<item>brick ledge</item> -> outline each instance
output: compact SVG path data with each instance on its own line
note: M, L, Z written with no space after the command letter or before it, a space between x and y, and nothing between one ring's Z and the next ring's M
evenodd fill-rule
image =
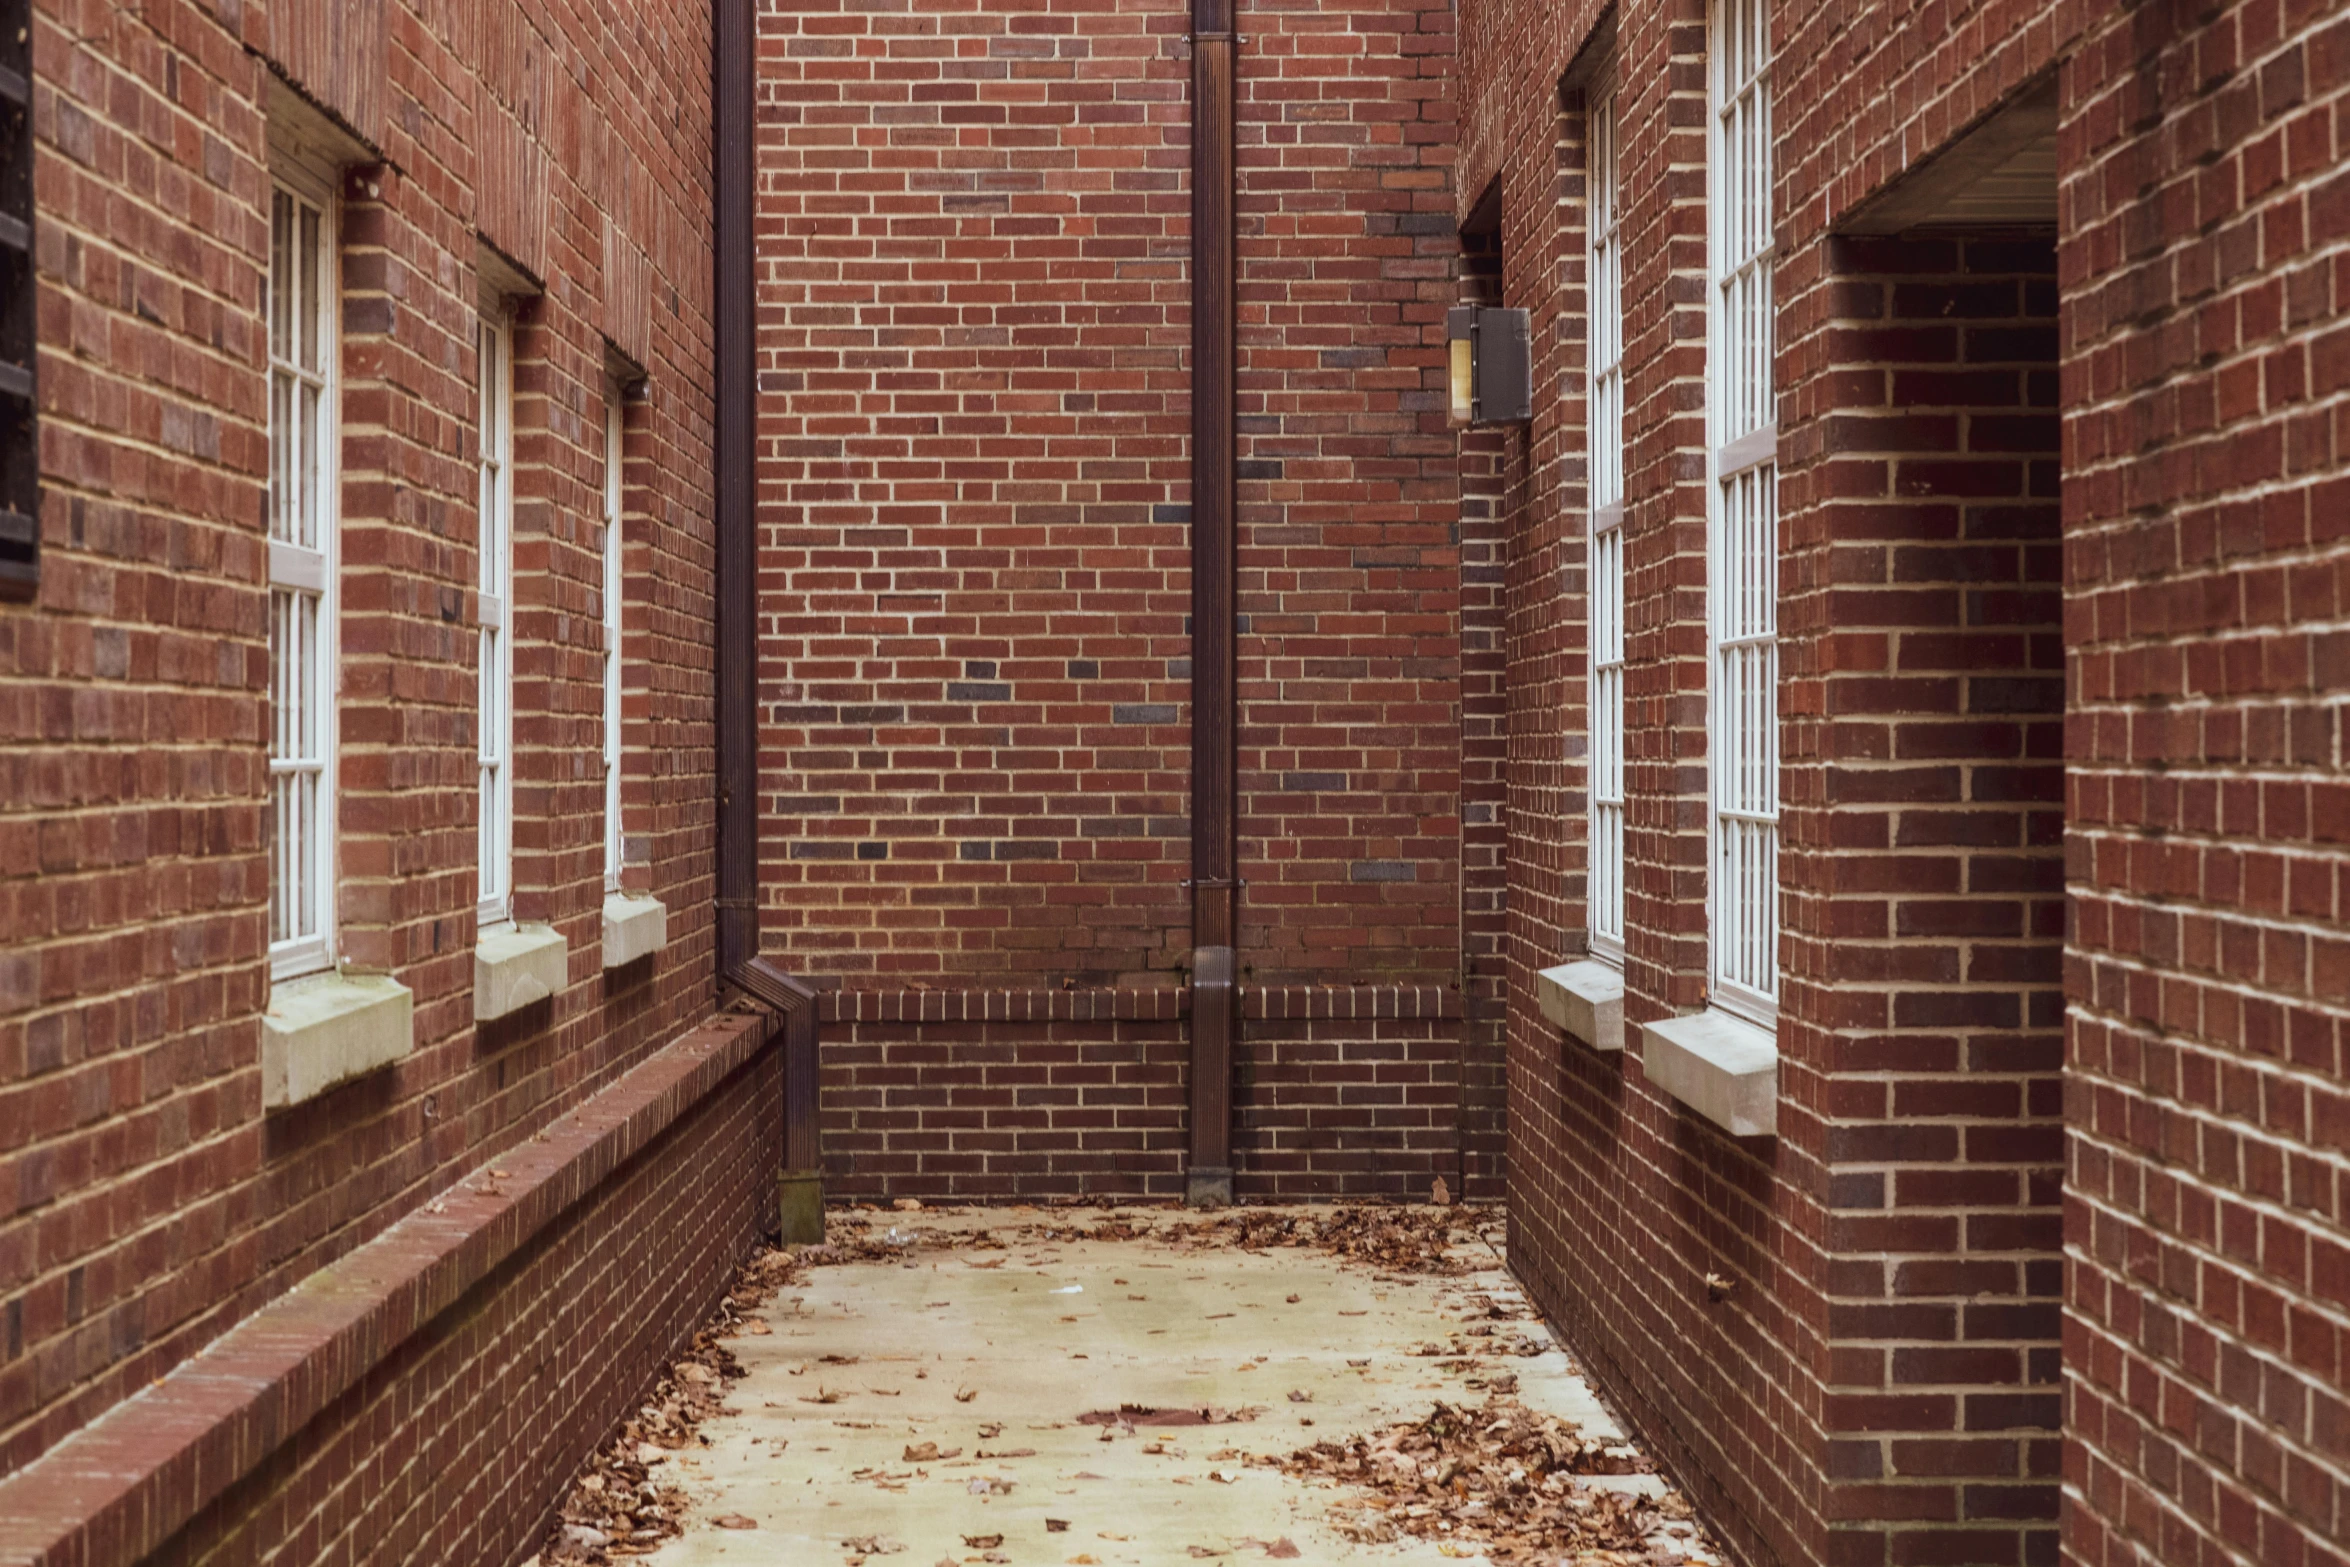
M1000 989L838 989L821 992L820 1015L825 1022L930 1024L1125 1021L1177 1021L1189 1016L1192 991L1186 987L1154 989L1095 988L1078 990ZM1243 986L1240 1001L1244 1018L1260 1021L1459 1019L1463 1014L1461 993L1447 986Z
M246 1318L206 1348L0 1484L0 1561L16 1567L125 1567L153 1551L421 1328L676 1122L775 1037L764 1017L729 1014L695 1027L532 1139L501 1153L443 1195Z

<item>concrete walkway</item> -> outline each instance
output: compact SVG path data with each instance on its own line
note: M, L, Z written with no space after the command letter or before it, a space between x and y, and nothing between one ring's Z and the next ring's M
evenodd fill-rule
M937 1211L879 1216L883 1226L938 1239L988 1229L1009 1249L911 1249L906 1260L821 1266L764 1311L769 1331L729 1341L749 1375L728 1393L735 1414L704 1426L708 1447L666 1460L695 1505L684 1534L647 1559L666 1567L872 1562L874 1567L977 1563L1190 1564L1211 1556L1337 1564L1372 1556L1405 1564L1484 1558L1444 1540L1369 1547L1343 1538L1325 1519L1348 1492L1243 1461L1427 1416L1434 1400L1477 1406L1496 1377L1515 1376L1520 1400L1614 1441L1623 1435L1536 1320L1496 1321L1488 1305L1525 1307L1489 1242L1482 1271L1461 1277L1397 1276L1307 1250L1170 1244L1167 1227L1183 1216L1125 1213L1160 1227L1156 1238L1047 1242L1017 1238L1021 1225L1091 1226L1099 1212ZM1128 1408L1211 1412L1211 1424L1157 1425ZM1629 1475L1592 1484L1661 1489L1655 1476Z

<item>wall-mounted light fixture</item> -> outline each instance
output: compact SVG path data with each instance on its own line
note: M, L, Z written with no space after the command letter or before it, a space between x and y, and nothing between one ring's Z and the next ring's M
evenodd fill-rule
M1530 422L1531 416L1530 314L1521 309L1463 307L1450 310L1447 318L1449 406L1451 422L1457 426L1482 426Z

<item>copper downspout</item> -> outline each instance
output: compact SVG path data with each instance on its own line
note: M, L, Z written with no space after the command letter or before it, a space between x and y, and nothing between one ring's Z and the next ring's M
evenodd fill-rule
M757 710L753 173L754 0L713 0L714 189L715 603L717 826L717 968L721 984L736 987L783 1019L785 1134L779 1200L785 1242L810 1242L822 1239L815 993L758 954L758 714Z
M1227 1206L1233 1199L1232 1080L1238 1017L1236 942L1237 875L1236 684L1234 101L1237 45L1232 0L1193 0L1192 237L1192 711L1191 800L1193 931L1190 1079L1190 1143L1185 1196L1195 1206Z

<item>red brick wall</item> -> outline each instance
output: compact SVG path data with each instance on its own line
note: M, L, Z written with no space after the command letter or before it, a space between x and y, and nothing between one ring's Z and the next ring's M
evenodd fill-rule
M846 1198L1013 1202L1063 1196L1110 1200L1181 1197L1187 1144L1186 1033L1175 993L1059 992L840 993L828 998L824 1061L824 1143L829 1195ZM1459 1007L1441 990L1349 989L1251 992L1235 1084L1236 1191L1242 1200L1424 1199L1440 1175L1455 1191L1493 1180L1473 1162L1480 1138L1499 1137L1498 1116L1476 1098L1464 1058Z
M1033 1200L1049 1196L1180 1198L1183 1188L1186 1113L1184 1025L1177 1022L1089 1019L1032 1023L962 1021L911 1027L901 1022L828 1022L825 1033L823 1147L829 1196L882 1201L909 1196L931 1201Z
M592 1195L400 1345L146 1561L179 1564L497 1562L526 1559L543 1538L560 1495L591 1450L633 1410L659 1370L731 1282L742 1254L770 1221L782 1115L777 1053L760 1053L658 1141L601 1182Z
M1731 1140L1646 1082L1637 1055L1600 1057L1545 1023L1535 1006L1534 973L1586 952L1587 737L1584 90L1611 43L1584 52L1594 13L1531 7L1473 7L1464 16L1464 36L1481 41L1463 99L1497 119L1464 133L1464 146L1489 154L1502 194L1503 302L1532 311L1537 360L1535 421L1508 444L1503 503L1510 555L1509 1185L1513 1262L1588 1367L1609 1386L1744 1560L1825 1561L1815 1362L1823 1353L1816 1201L1801 1171L1818 1160L1817 1139ZM1626 361L1627 1019L1633 1024L1702 1005L1705 965L1703 191L1704 140L1703 7L1678 6L1621 18L1611 37L1618 92ZM1709 1300L1709 1273L1734 1286L1730 1301Z
M1509 709L1505 577L1504 474L1513 442L1505 430L1473 430L1461 434L1459 521L1462 648L1461 738L1462 778L1461 964L1464 1013L1462 1028L1463 1162L1466 1195L1483 1200L1503 1195L1507 1110L1506 1075L1508 832ZM1499 304L1502 282L1498 235L1464 234L1460 296L1463 302Z
M761 388L767 943L789 966L845 985L841 1005L941 1005L991 1024L855 1024L827 1048L827 1124L845 1191L937 1194L1174 1191L1183 1133L1182 1024L1008 1023L978 999L1003 992L1177 992L1189 963L1189 12L1184 0L929 5L761 8ZM1443 309L1455 297L1450 7L1421 0L1378 6L1319 3L1247 13L1238 84L1241 978L1244 985L1458 985L1471 924L1493 989L1500 892L1498 617L1488 538L1463 537L1441 387ZM1295 1193L1419 1189L1438 1167L1459 1185L1464 1135L1484 1188L1497 1187L1501 1115L1496 1008L1489 999L1467 1055L1451 1017L1396 1048L1402 1071L1444 1111L1338 1114L1396 1069L1360 1052L1302 1065L1298 1043L1252 1021L1239 1053L1242 1189ZM1463 552L1489 577L1463 605Z
M708 25L704 7L326 5L109 7L41 0L35 34L45 572L36 604L0 610L0 1467L14 1469L277 1294L641 1060L709 1010ZM416 1049L406 1060L289 1112L263 1115L258 1054L265 1002L266 452L261 288L266 260L269 51L386 157L345 180L342 723L344 952L415 991ZM572 984L549 1003L482 1031L471 1020L474 883L474 314L476 230L547 277L520 330L517 517L518 909L569 938ZM669 903L671 942L649 973L610 982L600 969L599 588L605 339L642 360L654 390L630 416L627 642L632 878Z
M766 850L769 941L796 965L858 983L1169 986L1188 962L1188 120L1187 7L1179 0L966 4L762 9L762 231L775 247L761 281L765 779L775 795ZM1239 70L1241 751L1244 977L1261 983L1453 979L1460 949L1460 647L1452 449L1439 398L1442 310L1452 291L1448 7L1328 5L1251 12Z
M764 850L768 941L798 967L872 980L997 972L1044 984L1166 984L1188 955L1185 698L1186 81L1182 4L866 5L813 10L771 0L761 9L760 294L763 788L773 791Z
M1503 475L1510 555L1510 1173L1514 1260L1746 1561L2039 1561L2054 1546L2054 847L2053 281L2048 260L1984 252L1919 296L1871 295L1880 319L1989 308L1968 289L2003 290L2004 316L1969 323L2001 341L2003 386L1937 392L1954 464L1902 448L1915 430L1820 434L1845 401L1916 401L1889 345L1855 340L1859 259L1831 259L1806 179L1852 167L1851 123L1892 138L1954 123L1914 83L1964 95L2015 58L1971 46L1983 19L1779 10L1780 357L1789 995L1782 1012L1780 1136L1732 1140L1646 1083L1636 1024L1703 1006L1705 969L1704 8L1684 5L1617 15L1594 41L1594 9L1486 4L1464 7L1464 192L1500 181L1506 302L1534 312L1538 394L1533 426L1512 438ZM1627 399L1628 1056L1618 1061L1562 1037L1534 1009L1533 972L1585 951L1583 87L1611 54L1619 84ZM1847 833L1869 818L1924 834L1946 814L1955 833L1894 863ZM1882 122L1849 83L1895 65L1916 118ZM1874 635L1919 683L1879 682L1835 658ZM1894 909L1871 875L1955 877L1948 896ZM1866 616L1847 599L1873 555L1901 591ZM1901 797L1928 776L1957 794L1947 814ZM1807 950L1834 967L1807 979Z
M1796 255L1782 275L1781 594L1786 999L1779 1028L1783 1131L1795 1116L1823 1187L1818 1285L1829 1338L1819 1419L1837 1561L2046 1561L2054 1552L2057 1487L2063 769L2055 250L2052 235L1946 235L1899 239L1826 238Z
M2344 1245L2350 967L2344 935L2343 585L2350 488L2344 445L2350 214L2342 172L2350 32L2337 8L2293 5L2204 12L2160 5L2102 16L2064 75L2067 640L2071 691L2068 873L2074 913L2068 965L2068 1559L2095 1567L2178 1561L2340 1562L2350 1527L2350 1246Z
M1578 389L1562 383L1510 460L1512 1255L1749 1561L2047 1561L2061 1551L2080 1563L2333 1560L2340 1535L2344 1260L2332 1109L2341 1096L2330 775L2337 769L2324 629L2336 614L2339 408L2325 325L2338 311L2341 25L2318 8L2109 8L2021 1L1945 8L1803 4L1776 7L1788 928L1780 1138L1734 1147L1532 1015L1530 972L1580 948L1578 718ZM1686 485L1699 440L1681 364L1696 340L1697 190L1661 127L1699 125L1692 9L1618 17L1635 103L1626 121L1634 614L1632 1016L1694 1005L1697 861L1681 856L1703 734L1671 715L1692 698ZM1575 120L1566 122L1567 208L1556 211L1555 85L1583 46L1592 11L1491 1L1463 6L1463 197L1501 179L1509 298L1576 340ZM2056 258L2008 243L1830 242L1825 230L2056 62L2063 62L2063 221ZM2065 800L2073 934L2059 1002L2055 685L2060 590L2072 701ZM2071 1202L2054 1225L2061 1006ZM2056 372L2061 374L2063 567L2057 567ZM1704 1272L1736 1286L1709 1305Z

